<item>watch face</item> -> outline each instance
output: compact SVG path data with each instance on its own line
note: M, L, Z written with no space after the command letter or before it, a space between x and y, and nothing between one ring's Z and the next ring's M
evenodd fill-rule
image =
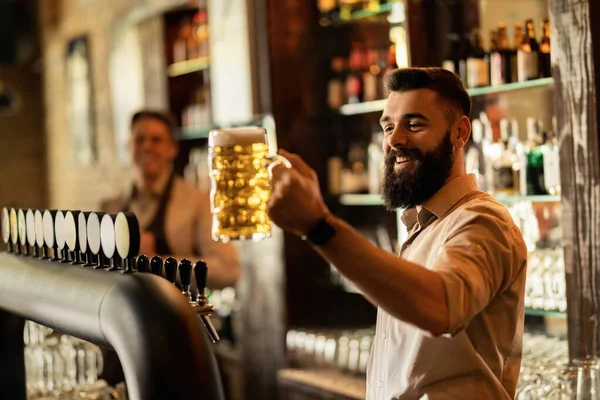
M27 239L27 241L30 246L35 246L36 240L35 220L34 213L32 210L28 210L26 214Z
M102 248L104 255L109 259L113 257L115 252L115 230L113 221L109 214L105 214L102 219L100 228Z
M87 236L88 244L89 248L93 255L99 255L101 246L100 233L100 222L99 218L97 214L93 212L89 214L87 222Z
M2 213L1 219L2 229L2 239L5 244L7 244L10 240L11 227L10 224L10 217L9 212L7 208L3 208Z
M44 233L43 216L41 212L42 211L36 210L35 213L35 226L36 242L39 248L44 246Z
M82 211L79 215L78 220L78 230L80 251L84 253L88 251L87 244L87 223L85 214Z
M16 211L13 207L10 211L10 217L11 235L11 239L12 243L16 245L18 242L18 230L17 213Z
M43 223L44 239L45 243L48 248L54 248L55 241L54 226L54 222L52 213L50 211L46 210L43 215Z

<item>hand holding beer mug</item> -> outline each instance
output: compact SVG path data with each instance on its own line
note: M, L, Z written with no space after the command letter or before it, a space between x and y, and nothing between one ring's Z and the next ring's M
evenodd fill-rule
M270 155L264 128L250 127L249 128L221 129L211 131L209 135L209 161L211 188L212 238L216 241L227 242L231 240L263 239L271 237L271 222L267 214L266 207L271 191L271 169L280 163L291 169L290 163L283 157L276 155Z

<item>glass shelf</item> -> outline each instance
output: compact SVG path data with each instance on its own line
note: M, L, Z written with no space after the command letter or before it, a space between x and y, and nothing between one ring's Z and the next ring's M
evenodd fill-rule
M383 205L383 202L381 194L344 194L339 197L339 203L348 206L372 206ZM530 202L534 203L545 202L561 202L561 196L542 195L526 196L497 196L493 196L501 203L506 204L512 204L520 202Z
M350 206L374 206L383 205L382 194L344 194L339 197L339 203L343 205Z
M389 13L392 9L393 4L394 3L391 2L380 5L378 10L372 10L368 9L360 10L352 12L350 20L342 20L341 23L349 22L354 21L361 20L366 18L380 15Z
M215 128L214 126L194 126L190 127L183 127L179 129L178 136L179 140L185 140L204 139L208 138L208 135L211 130Z
M208 57L199 58L180 62L172 64L168 67L168 77L175 77L201 71L207 69L209 66Z
M525 315L530 316L552 317L559 318L566 318L567 316L566 312L551 310L536 309L526 308L525 311Z
M497 195L493 196L501 203L506 204L512 204L520 202L542 203L545 202L561 202L561 196L543 195L534 195L526 196L512 195L514 196L508 195Z
M471 97L474 97L488 94L501 93L531 88L549 86L553 84L553 78L544 78L523 82L510 83L502 85L468 89L468 92ZM339 110L339 113L343 115L356 115L383 111L385 104L385 100L376 100L376 101L342 105Z

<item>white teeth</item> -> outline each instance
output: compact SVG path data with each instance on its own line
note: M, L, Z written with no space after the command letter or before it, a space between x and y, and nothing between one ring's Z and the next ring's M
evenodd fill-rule
M406 162L412 160L412 158L406 157L396 157L396 161L397 163L401 163Z

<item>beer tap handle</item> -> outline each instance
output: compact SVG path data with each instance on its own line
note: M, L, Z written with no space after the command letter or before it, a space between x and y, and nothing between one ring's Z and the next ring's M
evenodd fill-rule
M141 256L138 256L136 261L138 272L148 272L149 268L149 261L148 257L144 255L139 255Z
M177 262L173 257L169 257L165 260L164 264L166 279L173 284L177 283L176 282Z
M206 303L206 299L205 292L207 279L208 269L207 264L203 261L197 261L194 265L194 273L196 280L197 289L198 289L197 301L199 305L204 305L200 302Z
M187 298L190 303L192 303L192 297L190 289L191 285L192 263L186 259L182 259L179 263L179 273L181 281L182 287L182 294Z
M200 319L206 330L212 342L215 343L220 340L219 334L210 320L210 316L214 311L214 307L208 303L208 299L205 293L208 270L207 264L203 261L197 261L193 268L197 286L198 292L196 300L196 309Z
M162 258L158 256L153 256L150 260L150 268L152 273L159 276L162 276L163 262Z

